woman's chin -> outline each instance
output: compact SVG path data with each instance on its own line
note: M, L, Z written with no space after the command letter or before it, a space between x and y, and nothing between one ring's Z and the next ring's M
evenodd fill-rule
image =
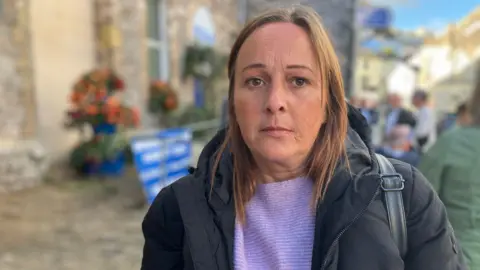
M283 149L279 147L276 148L271 148L264 151L263 150L261 156L262 154L263 159L269 162L277 163L281 163L285 162L293 157L293 153L287 149Z

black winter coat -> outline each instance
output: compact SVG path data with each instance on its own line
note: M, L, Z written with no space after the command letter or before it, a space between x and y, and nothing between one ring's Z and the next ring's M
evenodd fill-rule
M408 254L402 259L390 233L387 216L379 186L380 181L377 161L367 142L368 127L358 111L351 109L349 115L351 127L348 132L347 151L350 163L350 172L339 167L334 175L323 200L317 206L314 245L312 259L312 270L451 270L464 269L461 251L457 244L453 231L448 221L445 208L422 174L415 168L399 161L391 160L395 168L405 179L404 199L408 231ZM211 186L209 182L214 155L224 137L224 131L220 131L204 149L199 160L197 169L193 174L183 178L163 189L152 204L143 222L145 241L142 265L142 270L227 270L234 269L233 258L235 216L232 188L232 161L228 154L223 155L219 169L216 173L212 196L208 199Z

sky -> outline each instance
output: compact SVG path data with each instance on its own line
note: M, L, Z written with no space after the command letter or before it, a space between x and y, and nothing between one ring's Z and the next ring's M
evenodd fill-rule
M391 6L393 10L394 18L394 27L407 30L415 29L419 27L424 27L433 31L439 31L445 27L449 23L458 21L472 11L476 6L480 6L480 0L371 0L371 2L382 2Z
M372 5L385 6L389 6L393 12L393 27L398 29L411 30L417 29L423 27L434 32L441 32L450 23L457 22L463 18L472 11L476 6L480 6L480 0L368 0ZM384 41L375 39L371 39L364 42L363 46L376 50L387 47L400 51L403 46L399 43L394 41Z

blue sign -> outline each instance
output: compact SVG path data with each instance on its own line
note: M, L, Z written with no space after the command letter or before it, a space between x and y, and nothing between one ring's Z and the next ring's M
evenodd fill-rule
M392 14L389 8L371 7L363 7L360 11L360 23L363 27L373 29L385 29L389 28L392 22Z
M172 183L182 177L188 174L188 168L191 164L192 154L192 134L190 129L178 128L161 131L155 135L151 136L142 136L134 137L131 141L131 146L134 157L135 166L144 190L145 195L148 202L152 203L156 196L162 188Z

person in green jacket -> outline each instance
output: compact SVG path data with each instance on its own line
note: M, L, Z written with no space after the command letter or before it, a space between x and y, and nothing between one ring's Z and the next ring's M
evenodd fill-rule
M423 157L419 165L419 169L431 183L446 207L449 218L462 249L466 260L472 270L480 270L480 80L468 108L471 118L471 123L467 125L460 125L442 135Z

